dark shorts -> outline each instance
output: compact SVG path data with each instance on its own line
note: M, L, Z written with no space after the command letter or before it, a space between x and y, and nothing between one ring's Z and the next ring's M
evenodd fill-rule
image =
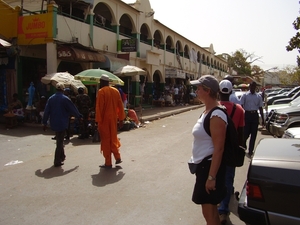
M225 197L226 196L225 175L226 171L226 167L224 163L220 165L220 167L216 177L216 190L212 191L211 190L209 195L205 189L205 185L207 180L210 167L211 163L211 160L206 160L205 162L201 162L198 167L197 169L196 176L196 182L194 188L192 199L192 201L196 204L211 204L216 205L220 203Z

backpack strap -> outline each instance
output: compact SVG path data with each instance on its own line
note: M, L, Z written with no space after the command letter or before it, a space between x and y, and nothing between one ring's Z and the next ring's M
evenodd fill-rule
M236 109L236 104L234 103L232 111L230 115L231 120L232 119Z
M218 109L222 111L228 116L226 111L223 107L217 106L215 107L209 111L204 120L204 121L203 125L206 132L209 136L211 136L210 129L210 117L213 111Z

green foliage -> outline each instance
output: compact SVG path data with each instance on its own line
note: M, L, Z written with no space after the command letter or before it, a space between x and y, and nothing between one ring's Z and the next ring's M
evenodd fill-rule
M253 75L253 71L256 73L263 70L260 67L255 65L252 68L251 65L252 63L260 59L262 57L256 57L254 54L246 52L245 50L241 49L233 53L231 57L230 55L228 58L228 67L230 68L231 72L234 71L236 71L238 75L248 76L252 76Z
M290 66L285 68L279 71L280 75L280 82L285 85L300 85L300 68L298 67L294 67Z
M296 31L297 31L295 35L296 36L294 36L290 39L289 44L290 45L286 46L286 50L289 51L293 51L291 50L297 49L299 54L300 52L300 35L299 31L300 27L300 17L297 17L295 21L293 22L293 26ZM300 66L300 58L298 54L297 58L297 62L299 68Z

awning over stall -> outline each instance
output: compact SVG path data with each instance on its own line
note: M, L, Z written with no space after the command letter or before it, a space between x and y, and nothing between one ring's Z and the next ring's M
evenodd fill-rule
M0 46L6 47L10 47L12 45L10 43L0 38Z
M97 52L85 50L73 47L67 46L59 46L57 49L57 58L62 59L76 61L95 62L105 62L106 60L106 59L103 54L101 54Z
M131 63L127 60L119 58L117 58L113 56L105 54L106 61L104 62L98 63L94 63L93 67L96 68L106 69L113 72L122 67L130 64Z

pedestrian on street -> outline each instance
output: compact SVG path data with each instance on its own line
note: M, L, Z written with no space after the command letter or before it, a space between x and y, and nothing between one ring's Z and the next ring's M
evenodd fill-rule
M193 128L192 133L194 137L192 148L192 155L191 162L198 164L196 172L196 181L192 197L192 201L196 204L201 204L202 208L202 213L206 221L206 225L211 225L220 224L219 213L218 214L217 204L219 204L226 195L225 176L226 167L222 160L224 148L226 133L227 115L221 110L214 110L211 115L210 120L210 127L211 137L207 134L204 128L204 120L207 114L214 108L220 104L217 99L219 90L219 82L213 75L205 75L196 80L190 82L190 83L197 86L197 96L205 105L205 110L196 123Z
M236 95L234 90L233 89L229 97L229 101L237 104L240 104L240 101ZM234 84L234 77L230 75L226 75L224 78L224 80L227 80L231 82L233 88Z
M235 108L234 114L232 116L232 120L234 124L238 134L238 139L240 146L244 146L244 110L240 105L230 101L230 97L232 92L232 83L228 79L224 78L219 84L220 90L220 104L225 106L229 117L232 113L234 106ZM219 205L218 210L220 216L220 220L221 224L227 224L227 218L230 212L229 207L230 199L233 192L233 188L235 173L235 167L227 166L226 167L225 183L227 190L226 196Z
M55 131L56 141L56 147L54 159L54 166L57 167L61 166L66 158L64 150L64 144L63 144L65 132L68 127L69 117L72 115L80 119L82 116L72 101L63 93L65 88L63 83L56 83L56 93L51 96L48 100L45 109L43 119L42 121L44 125L42 130L46 131L47 127L47 122L50 117L50 126L53 131Z
M177 85L174 85L174 97L175 105L178 105L179 103L179 89Z
M87 131L89 115L90 108L91 104L91 100L89 96L88 95L84 93L84 89L81 87L79 87L78 90L78 94L76 97L76 105L81 115L83 116L81 121L80 122L79 130L80 134L78 137L78 139L84 139L89 137L88 131Z
M109 86L109 77L106 75L102 75L100 79L100 89L98 90L96 102L96 113L95 120L98 125L98 130L100 135L101 141L100 151L102 152L105 159L105 164L99 166L102 168L112 168L112 163L111 154L113 154L116 161L115 163L118 164L122 162L121 157L119 150L121 144L117 136L117 123L120 129L123 125L123 121L125 118L125 113L123 103L119 92L116 88Z
M259 110L261 116L262 122L262 126L264 126L264 116L262 106L263 108L263 102L261 97L256 91L257 84L253 81L250 85L249 88L250 90L244 94L241 98L241 104L245 111L245 117L244 138L244 146L246 146L246 142L250 135L249 147L248 150L249 156L252 156L253 154L254 147L258 129L259 122L259 118L258 111Z

